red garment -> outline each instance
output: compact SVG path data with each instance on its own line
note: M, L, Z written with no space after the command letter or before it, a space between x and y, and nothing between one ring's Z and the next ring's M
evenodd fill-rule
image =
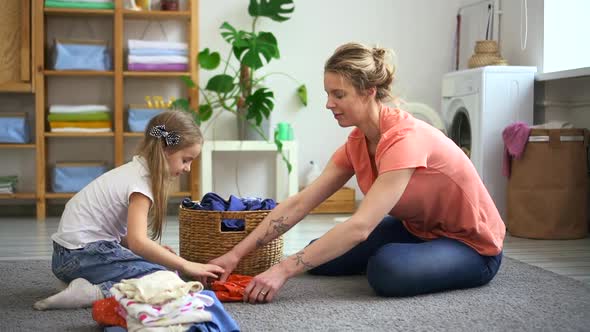
M92 310L92 317L99 325L104 326L119 326L127 328L126 320L122 317L121 317L117 311L119 304L114 297L109 297L104 299L98 300L93 303Z
M211 288L215 293L218 298L221 302L233 302L242 301L245 289L250 282L253 278L252 276L236 275L232 273L225 282L221 281L215 281L211 284Z
M502 169L503 176L510 177L511 158L518 159L523 155L531 130L527 123L521 122L516 122L505 128L502 133L504 144L504 155Z

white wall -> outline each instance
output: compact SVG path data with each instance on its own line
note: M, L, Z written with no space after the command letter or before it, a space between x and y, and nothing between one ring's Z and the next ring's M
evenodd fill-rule
M544 0L527 0L528 14L528 27L526 47L523 51L520 44L524 42L524 12L522 8L523 0L501 0L501 11L502 9L500 32L500 44L502 56L507 60L510 65L536 66L538 72L543 72L543 47L544 49L543 34ZM523 29L521 34L521 17L522 19Z
M271 119L273 126L280 121L292 122L299 147L300 178L304 177L306 164L312 159L323 167L337 148L344 143L350 130L340 128L325 107L326 98L323 89L323 64L338 45L351 40L391 48L397 53L397 77L393 92L406 100L425 103L438 110L440 106L440 87L442 75L451 70L455 21L459 0L436 1L432 0L372 0L368 1L348 0L295 0L296 9L291 20L281 23L263 19L258 29L272 31L277 36L282 58L270 64L267 71L285 71L308 86L309 104L308 108L300 108L292 92L298 86L289 80L279 76L271 78L267 82L275 91L276 107ZM214 190L224 196L232 194L274 197L274 157L270 154L239 154L217 153L214 157ZM200 47L227 51L226 45L219 34L219 26L226 20L236 27L247 28L251 22L247 13L248 0L224 0L222 4L214 0L200 0ZM112 103L113 89L108 79L102 79L50 78L49 103ZM82 142L50 138L49 162L72 159L87 160L104 159L112 163L112 144L103 139L89 139ZM125 85L135 91L126 93L125 103L141 103L144 95L174 95L181 87L180 82L127 79ZM34 155L2 151L2 170L8 174L16 172L24 178L22 190L34 190ZM70 19L51 18L53 22L48 25L48 41L57 36L84 37L88 30L84 23L78 23L74 30ZM204 125L206 139L235 139L237 135L233 116L225 114L212 126ZM108 19L92 18L88 20L98 38L111 39L112 33ZM169 40L183 40L185 32L172 22L163 22ZM127 24L125 38L140 38L146 22L132 22ZM154 23L147 32L146 39L163 39L158 26ZM126 138L126 152L130 155L137 140ZM30 168L19 169L19 159L11 156L23 156ZM207 76L202 72L202 84ZM349 183L356 188L356 180ZM32 112L33 106L28 104L28 109Z
M544 57L543 66L544 72L550 72L573 69L577 68L590 67L590 43L588 43L588 37L590 34L590 20L587 18L590 13L590 1L584 0L569 0L565 1L549 0L545 0L544 21Z
M338 45L351 41L356 41L391 48L397 53L397 80L394 86L394 93L410 101L420 101L438 110L440 102L440 84L442 75L451 69L452 45L458 1L404 0L377 0L367 1L345 0L298 0L291 20L281 23L264 20L259 29L273 32L277 37L282 59L270 64L268 71L285 71L307 85L309 96L309 106L301 109L292 93L297 86L288 79L277 76L267 82L275 91L276 104L271 121L273 125L281 121L292 122L299 145L300 179L304 176L307 163L312 159L323 167L337 148L344 143L350 130L340 128L325 107L326 98L323 88L323 64ZM274 164L272 155L244 153L237 156L232 153L219 153L214 157L215 169L214 190L222 195L237 194L237 183L242 195L274 196ZM224 20L245 29L250 22L246 14L247 0L227 0L222 7L215 0L200 0L201 25L200 30L200 48L208 47L216 50L227 49L218 32L218 28ZM207 129L206 138L235 139L234 118L226 116L217 121L214 127ZM239 163L240 171L237 181L235 169ZM202 84L208 76L202 75ZM356 186L356 181L351 181L350 185ZM357 199L361 195L357 189Z

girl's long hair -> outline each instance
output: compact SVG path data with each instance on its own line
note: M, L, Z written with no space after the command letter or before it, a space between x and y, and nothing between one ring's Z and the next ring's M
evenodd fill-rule
M169 192L169 187L171 180L166 154L170 154L191 146L195 144L203 144L203 137L197 124L195 123L191 114L184 111L174 110L163 112L152 118L147 126L142 140L138 149L138 154L146 160L150 175L153 203L150 209L149 223L150 235L152 239L157 240L161 239L162 231L166 216L167 204ZM164 137L157 138L149 134L155 126L164 125L167 132L176 134L181 138L178 144L168 146Z

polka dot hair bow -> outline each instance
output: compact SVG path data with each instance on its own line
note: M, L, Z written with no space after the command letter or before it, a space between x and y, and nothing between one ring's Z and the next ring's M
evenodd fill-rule
M172 146L177 145L180 141L180 136L174 132L169 132L165 130L165 125L157 125L153 127L152 128L149 134L154 137L159 138L164 138L164 139L166 146Z

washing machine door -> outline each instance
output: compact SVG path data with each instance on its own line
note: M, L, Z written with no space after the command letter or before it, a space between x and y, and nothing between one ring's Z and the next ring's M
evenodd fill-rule
M463 151L471 159L471 153L473 149L472 142L472 132L471 123L467 109L464 108L460 108L455 111L449 130L449 136Z
M475 94L470 95L445 99L445 120L447 123L447 130L449 138L454 141L471 160L480 176L481 177L483 173L481 135L480 124L481 116L479 115L480 111L478 105L479 96Z
M425 104L413 102L409 102L404 104L403 108L408 112L414 117L427 123L436 128L440 130L446 134L446 127L440 115L434 110Z

